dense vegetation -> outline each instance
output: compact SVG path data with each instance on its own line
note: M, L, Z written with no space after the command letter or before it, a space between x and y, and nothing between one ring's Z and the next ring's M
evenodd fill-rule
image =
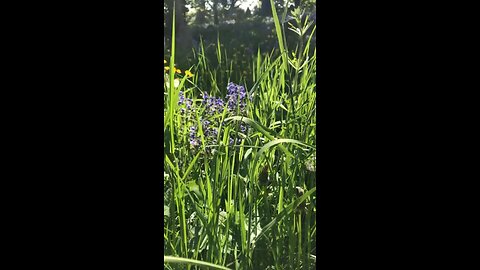
M177 50L179 32L176 23L171 23L169 50L165 51L164 116L164 145L165 149L164 180L164 241L165 265L166 269L195 269L201 264L220 269L306 269L314 267L316 260L316 181L315 177L316 139L316 49L312 42L315 34L315 25L310 16L305 16L305 7L290 9L286 4L283 9L270 0L271 29L263 19L245 21L241 24L216 26L210 35L208 43L202 38L182 64L177 59L181 49ZM244 34L251 37L249 42L244 42L234 29L248 25L252 28ZM256 32L254 24L264 23L267 27ZM251 40L257 34L263 43ZM172 12L171 21L176 22L176 12ZM292 17L287 23L287 15ZM270 43L276 44L269 48Z

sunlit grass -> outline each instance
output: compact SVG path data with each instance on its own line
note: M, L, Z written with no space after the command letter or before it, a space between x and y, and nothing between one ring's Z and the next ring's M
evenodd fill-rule
M222 50L218 40L215 66L205 55L202 43L195 57L198 63L191 67L175 67L175 29L173 24L171 54L166 64L164 91L164 143L165 149L164 210L164 252L169 256L165 263L166 269L186 269L204 263L236 269L304 269L313 268L316 256L316 181L315 177L316 131L316 49L309 44L316 28L301 21L288 27L298 31L298 44L296 48L288 48L284 33L285 29L273 8L277 36L280 51L264 52L259 51L251 61L251 85L246 85L246 80L232 82L246 88L245 109L240 102L233 102L230 109L227 97L227 84L232 81L231 73L221 71L240 69ZM223 100L224 106L216 107L206 101L204 94ZM310 35L306 35L306 26L312 30Z

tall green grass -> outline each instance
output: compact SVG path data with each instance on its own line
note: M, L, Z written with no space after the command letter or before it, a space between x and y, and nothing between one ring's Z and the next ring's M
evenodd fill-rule
M264 53L259 50L252 60L252 85L244 85L247 80L233 82L245 86L253 98L247 102L246 114L230 114L227 110L210 117L219 122L217 139L213 142L207 140L202 125L207 108L201 103L201 93L225 97L227 84L232 78L231 73L222 71L238 68L221 49L221 43L217 42L217 65L212 65L206 57L203 45L195 55L198 63L192 67L193 77L179 77L179 85L175 87L175 26L173 22L169 72L165 74L164 95L164 144L165 148L164 181L164 245L166 269L195 269L200 266L222 269L313 269L316 258L316 181L315 177L316 137L316 48L310 43L316 27L300 19L300 13L292 15L298 19L286 30L298 33L298 47L288 49L285 37L285 25L281 24L271 0L279 47L279 51ZM178 104L180 91L193 100L194 111L188 119L181 112L182 107ZM201 142L197 149L192 149L189 140L189 125L196 125ZM249 126L250 132L239 132L240 122ZM229 145L229 136L239 139L234 145Z

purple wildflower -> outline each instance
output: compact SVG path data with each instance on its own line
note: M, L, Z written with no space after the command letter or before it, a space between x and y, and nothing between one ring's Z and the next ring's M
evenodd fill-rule
M238 107L242 111L240 112L245 113L246 104L246 100L245 99L247 95L247 93L244 87L230 82L227 87L227 94L226 96L228 109L231 111L235 111Z
M193 102L192 99L188 98L187 97L186 102L187 109L191 109L192 103Z
M184 102L185 98L183 93L181 90L179 93L179 98L178 105L180 105L184 104Z
M198 146L199 146L200 142L197 136L196 135L197 127L195 126L191 126L190 129L190 137L189 141L191 146L194 148Z
M247 127L243 124L240 124L240 130L243 134L244 133L247 131Z

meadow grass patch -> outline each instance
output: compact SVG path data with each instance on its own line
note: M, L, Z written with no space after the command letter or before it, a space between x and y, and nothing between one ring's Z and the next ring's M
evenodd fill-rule
M201 265L221 269L312 269L316 259L316 179L315 175L316 139L316 48L310 44L315 31L315 26L301 19L299 14L291 14L299 17L287 26L280 21L272 4L279 50L266 53L259 51L252 58L252 86L245 81L231 81L227 73L218 81L218 68L241 68L223 56L220 42L218 42L216 65L211 64L207 58L202 55L203 47L195 54L196 64L191 67L175 67L175 23L172 30L172 53L165 63L164 104L164 144L165 148L164 181L164 241L165 265L167 269L194 269ZM297 47L289 48L283 33L287 30L297 33ZM311 28L310 35L305 34Z

